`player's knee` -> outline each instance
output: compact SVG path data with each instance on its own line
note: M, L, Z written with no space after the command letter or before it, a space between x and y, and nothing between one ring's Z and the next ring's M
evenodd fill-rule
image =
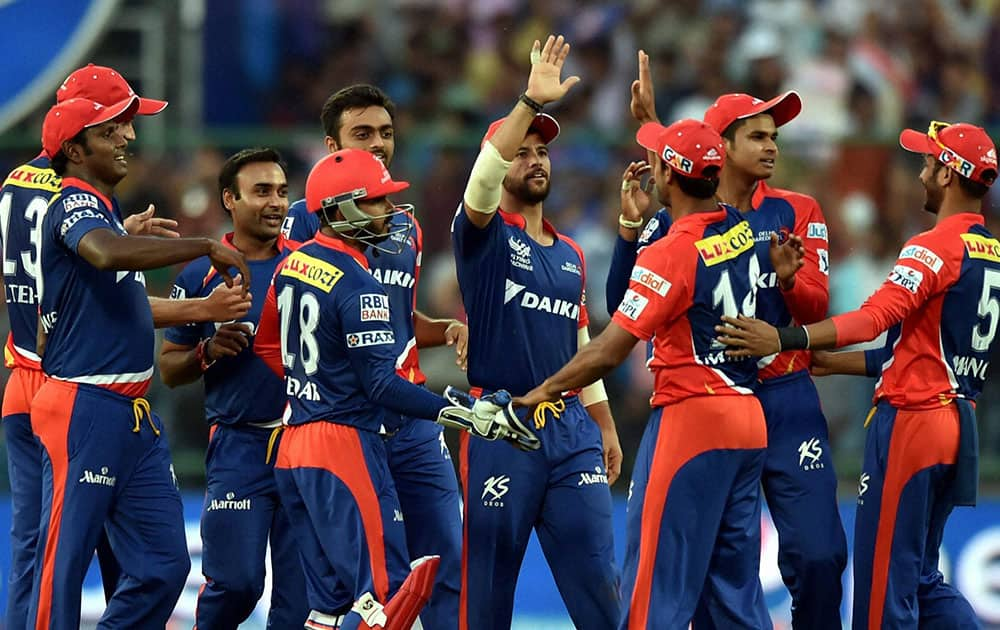
M807 576L824 576L839 577L847 566L847 555L846 548L832 544L824 547L819 546L808 548L801 554L800 563L800 571Z

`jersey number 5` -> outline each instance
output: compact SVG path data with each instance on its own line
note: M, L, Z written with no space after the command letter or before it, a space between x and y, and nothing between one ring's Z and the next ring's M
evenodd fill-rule
M971 346L974 351L981 352L987 352L995 336L1000 318L1000 303L997 298L995 292L1000 290L1000 270L985 268L984 271L982 291L978 305L978 315L980 322L973 326ZM987 317L985 334L980 332L980 328Z
M283 365L290 370L294 369L296 357L300 358L305 375L311 375L317 372L319 365L319 347L315 334L320 319L320 306L316 296L307 291L302 292L298 301L298 309L295 309L295 288L289 284L282 288L277 298L277 304L280 317L280 339ZM290 351L288 338L291 325L291 318L297 314L299 328L297 355Z

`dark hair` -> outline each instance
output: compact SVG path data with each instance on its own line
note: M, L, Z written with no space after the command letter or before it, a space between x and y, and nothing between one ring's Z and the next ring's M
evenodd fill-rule
M745 125L749 118L739 118L730 123L720 135L725 139L735 143L736 135L740 128Z
M989 185L974 181L962 175L953 169L949 169L952 175L958 178L959 187L965 195L973 199L982 199L988 194L990 186ZM934 165L935 165L931 175L936 175L941 168L949 168L935 158ZM992 174L992 180L997 179L995 170Z
M323 105L320 118L325 134L340 143L339 134L342 124L342 114L345 110L375 106L382 107L388 112L390 119L395 120L395 105L383 91L377 87L369 84L355 84L342 89L331 95Z
M220 199L223 203L223 207L228 212L224 202L224 193L227 189L239 200L239 188L236 182L237 176L244 166L251 163L264 162L272 162L277 164L287 176L287 165L280 153L276 149L265 147L255 147L242 150L228 158L221 168L218 179Z
M55 155L51 157L50 166L56 174L61 177L65 174L69 160L67 155L60 149ZM86 154L90 153L89 147L87 142L86 133L87 129L85 128L72 137L68 142L80 144L84 150Z
M704 169L703 173L704 177L697 178L683 175L674 171L673 176L676 180L679 187L686 195L699 199L709 199L715 196L719 183L719 173L722 168L715 166L709 166ZM665 163L664 168L670 168Z

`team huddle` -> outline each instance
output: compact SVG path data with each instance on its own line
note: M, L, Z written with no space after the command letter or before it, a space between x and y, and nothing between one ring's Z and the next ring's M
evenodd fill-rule
M527 87L509 114L488 127L451 225L420 226L412 206L392 202L410 184L392 177L395 106L378 87L354 84L331 95L321 113L328 153L311 168L303 200L289 204L285 162L273 148L248 148L228 158L218 175L220 200L234 227L223 239L182 237L152 208L124 219L113 192L128 171L127 150L137 116L157 115L168 103L139 97L115 70L90 64L67 77L42 125L42 154L9 174L2 187L4 275L11 326L4 361L12 370L3 401L13 512L7 629L77 629L84 576L96 551L108 603L98 628L165 628L190 571L181 502L161 421L144 398L157 365L168 387L203 379L209 435L201 528L204 582L197 596L196 629L234 629L249 617L263 593L268 547L273 581L268 628L498 630L511 627L516 583L530 535L535 531L572 621L580 629L772 628L759 577L762 496L779 532L779 568L792 599L793 628L839 628L847 554L826 423L810 371L879 377L870 414L854 535L853 628L980 627L971 606L938 570L938 548L952 507L975 504L978 476L975 406L1000 318L1000 242L984 228L981 203L998 174L995 145L980 126L933 122L927 133L903 130L900 145L925 157L919 178L937 225L906 243L885 283L857 310L828 319L829 231L813 198L771 186L779 129L804 106L795 91L765 101L746 94L722 94L703 116L662 125L657 117L648 57L640 50L630 105L646 160L629 163L622 176L619 231L606 287L611 323L591 340L584 287L587 269L583 250L543 217L553 168L548 153L561 128L544 107L560 100L581 79L560 77L570 48L562 35L532 46ZM602 377L624 361L639 340L647 342L651 411L629 484L625 559L615 559L610 487L621 473L622 453ZM466 321L434 318L415 309L425 229L450 230ZM418 349L451 345L472 389L427 390ZM186 262L169 300L147 296L143 271ZM458 478L442 433L447 426L461 431ZM821 351L875 339L884 332L888 341L878 350L832 353ZM167 329L158 359L153 329Z

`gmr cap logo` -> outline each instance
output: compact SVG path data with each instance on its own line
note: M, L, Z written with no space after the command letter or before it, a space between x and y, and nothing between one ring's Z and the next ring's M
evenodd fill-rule
M0 44L0 56L9 60L0 76L0 133L42 104L55 102L55 92L71 71L85 64L84 56L104 31L111 17L118 13L119 0L0 0L0 24L6 25Z

